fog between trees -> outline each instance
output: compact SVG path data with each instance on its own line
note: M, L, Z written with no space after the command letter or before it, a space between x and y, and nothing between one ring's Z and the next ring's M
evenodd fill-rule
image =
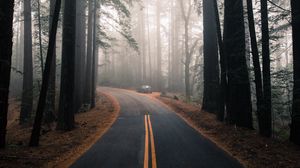
M12 57L11 61L10 98L22 102L20 120L20 125L34 119L38 98L43 87L48 91L45 97L45 105L42 109L46 116L45 122L58 121L58 129L69 130L73 129L74 125L73 121L74 113L93 108L95 104L95 91L97 86L106 86L126 88L136 88L142 85L151 85L154 91L178 93L187 102L195 102L203 105L204 110L217 114L219 120L244 127L258 129L263 136L287 139L291 127L291 141L300 143L299 132L300 128L299 113L299 76L298 72L299 60L298 42L299 37L298 30L295 25L299 23L299 4L293 0L289 1L277 0L212 1L206 0L159 0L155 1L145 0L137 1L85 0L79 1L65 0L60 11L57 29L55 44L53 59L49 59L49 41L51 25L55 18L54 8L59 12L54 0L15 0L12 26L13 36ZM42 81L43 76L49 70L47 86ZM8 71L3 72L9 77Z

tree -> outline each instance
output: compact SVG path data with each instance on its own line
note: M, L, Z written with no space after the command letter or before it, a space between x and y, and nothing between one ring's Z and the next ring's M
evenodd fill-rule
M293 57L294 63L293 61L294 77L293 100L292 115L291 131L290 136L290 140L296 144L300 145L300 26L299 28L300 22L300 1L295 0L291 0L292 17L293 45Z
M51 67L50 78L47 96L45 111L45 121L46 123L50 123L54 121L56 117L55 114L55 109L56 91L56 47L54 47L53 55L54 53L54 55L52 59L52 63ZM50 9L49 30L53 29L52 28L52 22L53 22L55 6L56 0L50 0ZM50 31L49 33L49 38L50 36ZM57 44L55 42L54 46ZM50 41L50 38L49 39Z
M156 16L157 36L157 79L156 77L157 83L157 88L160 92L161 91L162 79L162 72L161 61L162 57L161 46L161 23L160 19L161 20L160 16L161 12L161 2L158 0L157 1L157 7Z
M152 84L152 66L151 51L151 47L150 32L150 23L149 19L150 21L149 14L149 0L147 2L146 10L147 10L146 16L147 14L146 18L147 16L147 35L148 51L148 57L149 61L148 59L149 67L149 76L148 83Z
M218 106L219 108L217 112L217 119L220 121L224 121L225 110L227 97L227 89L228 85L227 78L227 59L226 55L224 51L224 45L222 36L221 25L220 20L218 7L217 0L214 0L213 2L215 13L216 27L218 43L219 48L220 62L220 67L221 73L220 77L221 77L219 92L219 97Z
M172 38L171 41L171 51L172 49L171 58L171 69L170 67L171 73L170 82L169 86L170 90L175 91L180 91L183 85L181 75L180 75L182 70L181 67L181 60L179 52L179 41L180 43L179 37L180 35L179 34L181 30L181 26L180 26L182 18L180 15L180 9L179 1L177 0L172 0L171 7L172 7L171 16L172 20L170 21L172 22L171 33Z
M47 92L49 92L49 82L51 79L52 68L56 68L53 65L53 61L55 58L55 53L54 55L55 49L56 40L57 26L59 17L59 13L61 4L61 0L56 0L54 9L53 14L52 21L49 38L47 56L45 64L45 70L43 74L42 85L36 114L32 132L29 146L38 146L39 144L39 140L42 121L43 116L43 112L46 105L46 100Z
M32 112L33 100L33 72L32 51L32 34L31 13L31 0L24 0L24 52L24 57L23 78L23 83L22 100L20 118L20 124L23 124L27 122Z
M171 0L170 3L170 15L169 20L170 18L169 27L169 31L168 36L169 40L168 45L168 87L169 91L171 89L172 77L172 57L173 41L173 17L174 13L173 6L174 3L173 0Z
M41 11L40 0L37 0L37 7L38 23L38 31L39 45L40 53L41 69L42 73L44 69L43 51L42 44L42 32L41 28L42 30L41 21Z
M227 119L229 123L238 125L243 127L252 128L252 108L251 103L250 84L247 64L245 54L245 32L243 10L243 0L230 1L232 0L225 0L224 32L224 51L226 55L227 59L228 67L228 79L227 102Z
M6 1L0 1L0 33L0 47L0 72L1 76L0 81L0 132L0 148L5 148L6 132L7 119L8 107L9 86L10 82L11 62L12 52L12 48L13 26L13 18L14 4L14 0L10 0Z
M98 4L96 0L94 0L93 20L94 21L93 24L93 45L92 62L92 74L91 98L91 108L94 108L96 105L96 97L97 81L98 61L98 47L96 43L97 39L97 25L98 21L97 16L97 12Z
M185 40L184 41L185 59L184 65L185 67L185 71L184 69L185 75L185 92L187 100L190 100L191 93L190 84L190 65L192 60L192 55L190 51L189 44L189 25L192 9L192 2L193 1L189 0L188 5L188 9L186 12L184 5L183 0L179 0L181 12L184 22L184 32L185 30L184 36Z
M78 112L83 103L84 92L85 82L85 73L86 65L85 67L86 59L86 18L85 14L86 10L86 1L76 1L77 8L76 13L76 62L75 73L79 75L75 75L75 99L76 97L75 104L75 112Z
M263 87L264 105L263 109L264 109L263 113L259 114L262 119L263 123L262 129L260 131L264 136L269 137L271 136L272 132L272 118L271 91L271 85L270 64L270 56L269 39L268 9L268 0L261 0L261 20L262 40L262 54L263 74Z
M87 57L86 64L85 89L85 104L91 105L92 99L92 74L93 56L93 32L94 34L93 26L94 28L93 24L94 20L93 19L94 4L94 0L89 0L88 3L88 26L87 45Z
M142 47L142 82L143 84L146 83L147 77L147 65L146 61L147 59L146 55L147 57L146 50L146 39L145 35L146 37L146 33L145 16L145 9L143 9L145 8L141 9L140 19L141 25L141 33L140 37L141 35Z
M65 0L64 7L64 17L63 30L62 53L61 78L60 96L57 128L59 130L72 130L74 127L74 87L75 79L74 81L75 71L75 47L76 25L76 3L72 0Z
M218 51L217 34L217 30L215 17L214 2L210 0L203 0L203 37L204 42L203 46L204 64L204 89L203 98L202 109L208 112L218 112L219 90L219 68Z
M247 6L248 22L250 35L251 45L251 50L253 63L254 67L255 83L256 92L257 108L257 114L258 118L259 130L261 135L265 135L266 126L268 127L265 123L265 121L263 117L265 112L264 107L264 99L263 92L262 79L260 63L259 54L257 43L255 25L254 19L253 10L252 0L247 0Z

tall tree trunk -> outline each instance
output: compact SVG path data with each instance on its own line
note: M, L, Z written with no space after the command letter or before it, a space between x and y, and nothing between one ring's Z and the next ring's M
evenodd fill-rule
M247 64L245 54L245 32L243 10L243 0L230 1L232 0L225 0L225 10L224 33L224 50L228 59L228 90L227 94L228 98L227 109L227 118L230 123L238 125L243 127L252 128L252 108L251 103L250 84Z
M145 37L146 39L145 18L145 10L143 9L142 8L141 21L142 26L141 24L142 29L141 32L142 48L142 73L143 71L142 76L142 83L145 84L147 79L147 60L146 55L147 57L146 48L146 44Z
M92 75L91 98L91 108L94 108L96 105L96 99L97 79L98 64L97 62L98 58L98 53L96 41L97 41L97 25L98 21L97 16L97 9L98 5L96 0L94 0L94 4L93 19L94 20L93 25L93 31L94 29L93 36L93 44L92 63Z
M161 6L161 2L158 0L157 1L157 10L156 14L157 32L156 31L157 35L157 79L156 77L157 83L157 88L160 92L162 88L162 76L161 59L162 55L161 48L161 23L160 19L161 20L160 16Z
M171 0L172 4L171 9L171 29L170 27L171 35L171 64L170 71L171 71L169 75L170 75L170 79L169 88L170 91L174 91L175 89L175 69L178 69L176 68L175 67L175 49L175 36L176 32L175 29L177 28L176 25L176 20L177 22L175 15L175 6L176 0Z
M204 44L203 48L204 62L204 89L203 98L202 109L208 112L217 112L218 110L219 92L219 66L218 53L217 32L215 16L214 3L212 0L203 0L203 26Z
M45 70L43 74L42 85L36 114L32 132L30 141L29 145L32 146L38 146L39 144L39 140L42 121L44 108L45 108L46 104L47 91L49 91L49 82L51 79L52 68L56 68L53 65L53 61L55 58L55 49L56 37L59 15L61 4L61 0L56 0L55 7L55 11L53 11L53 15L51 25L49 36L48 48L45 66Z
M148 59L149 63L148 61L149 65L149 78L148 83L152 85L152 66L151 51L151 46L150 31L150 25L149 21L150 23L149 14L149 0L148 1L148 3L146 9L147 7L147 32L148 30L147 34L148 38L147 36L148 46L148 57L149 61Z
M75 63L76 61L75 73L79 75L75 75L75 99L76 97L75 104L75 112L79 111L83 103L84 84L85 82L84 80L85 76L84 71L85 73L85 68L86 48L86 32L86 21L85 17L86 7L86 1L76 1L77 8L76 15L76 52Z
M59 111L58 118L57 129L62 130L72 130L74 127L74 85L75 79L74 81L75 71L75 46L76 24L76 3L72 0L65 0L64 11L63 33L62 50L62 56L61 79L60 97L59 106Z
M271 86L270 65L270 57L269 40L269 36L268 15L268 0L261 0L261 19L262 39L262 53L263 73L263 83L264 103L264 111L261 116L263 121L263 128L260 132L265 136L270 137L272 133L272 116L271 95Z
M41 17L40 10L41 12L40 5L40 0L37 0L38 10L38 27L39 31L38 29L39 37L39 45L40 53L41 69L42 74L44 70L44 65L43 54L42 41L42 37L41 22Z
M300 145L300 26L299 28L300 22L300 1L298 0L291 0L292 18L293 39L293 51L294 79L293 98L292 119L291 127L290 140L296 144Z
M26 123L29 119L31 115L32 111L33 101L33 72L32 51L32 35L31 14L31 0L24 0L24 52L24 57L23 78L23 82L22 101L20 117L20 124Z
M45 111L45 122L48 123L54 122L56 118L55 111L56 92L56 47L55 47L53 49L53 56L51 65L50 78L47 96ZM54 13L56 0L50 0L50 7L49 32L49 41L50 39L50 32L52 28L52 24L54 17ZM54 46L56 46L56 40L54 45Z
M94 33L93 26L93 0L89 0L88 3L88 28L87 47L87 60L86 64L85 89L85 104L90 105L91 105L92 97L91 99L92 87L92 71L93 57L92 59L93 53L93 31Z
M12 62L12 66L16 68L16 70L20 71L19 65L20 59L22 56L20 53L21 48L20 41L20 36L22 28L21 26L21 22L19 21L15 27L14 25L15 30L14 33L16 37L15 41L12 42L15 43L13 51ZM20 75L16 72L12 71L10 86L10 91L11 89L10 95L13 97L19 97L20 93ZM16 20L20 20L21 18L21 13L23 13L22 10L19 10L22 8L20 4L17 5L20 7L16 8L15 9L15 10L17 14L14 18Z
M169 30L168 37L169 35L168 39L169 37L168 44L168 83L167 87L168 85L168 90L171 90L172 76L172 59L171 61L172 57L172 51L173 47L172 42L173 34L173 30L172 26L173 22L173 0L171 0L170 3L171 4L170 7L170 15Z
M260 62L258 49L256 35L255 24L254 20L253 9L252 0L247 0L247 6L248 20L251 43L251 51L253 59L254 70L255 76L256 98L257 102L257 113L259 128L260 134L263 135L267 136L265 130L267 130L265 122L263 117L265 112L263 107L264 107L263 93L262 80Z
M174 22L173 29L173 39L172 60L172 87L173 91L177 91L181 90L182 84L182 79L180 75L180 74L182 70L180 65L181 65L179 49L180 48L179 43L179 33L181 30L181 26L180 25L181 19L179 7L180 6L178 0L175 0L175 4L173 8L173 24Z
M136 80L135 84L136 86L140 86L143 82L143 42L143 35L142 31L143 23L142 25L143 18L142 14L143 10L141 8L138 12L138 18L137 22L138 24L136 28L137 33L137 37L136 38L138 42L140 45L140 51L137 56L136 63ZM110 63L109 65L111 65ZM111 76L111 73L110 74Z
M215 15L217 35L219 50L220 59L221 77L219 93L220 93L218 106L219 108L217 114L217 119L220 121L224 121L225 110L227 99L226 100L228 82L227 81L227 59L226 54L224 51L224 46L222 37L221 26L220 20L218 7L217 0L215 0L213 1L214 5Z
M10 81L11 63L12 53L13 23L14 0L8 0L6 1L0 1L0 33L0 47L0 72L1 76L0 81L0 132L0 148L5 148L6 133L7 117L8 109L8 105L9 87Z
M191 0L189 0L188 5L188 9L186 12L184 5L183 0L178 0L180 4L180 6L182 17L184 21L184 42L185 60L184 66L185 82L185 92L186 98L189 102L191 96L190 81L190 67L192 56L189 46L189 24L190 20L191 12L192 7Z
M185 40L185 53L186 57L184 65L185 65L184 68L185 76L184 80L185 78L185 94L188 101L189 101L191 96L190 81L190 68L191 60L191 56L189 52L189 34L188 27L189 29L188 23L189 22L185 21L185 36L184 34Z
M81 15L81 23L82 23L79 29L81 30L80 36L82 39L81 38L81 43L82 47L80 53L81 51L80 64L81 68L80 75L81 78L80 79L81 81L79 82L83 85L81 85L80 94L79 92L81 99L80 97L81 105L84 103L84 98L85 92L84 94L85 88L85 84L86 86L85 80L85 76L87 68L86 64L87 60L87 49L86 45L87 41L86 36L87 36L86 29L86 6L87 2L85 1L84 0L82 5L84 6L84 10L83 12L81 8L80 10L82 12Z

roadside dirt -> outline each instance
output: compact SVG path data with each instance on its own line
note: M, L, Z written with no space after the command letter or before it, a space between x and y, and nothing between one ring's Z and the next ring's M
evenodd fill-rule
M34 167L68 167L80 156L92 146L111 126L117 117L119 112L119 105L115 99L108 95L98 92L96 106L93 110L83 113L76 114L75 119L77 128L69 132L49 131L43 130L40 142L40 146L36 148L29 148L28 145L31 131L31 127L22 128L13 116L13 122L8 126L7 141L8 144L6 150L0 150L0 167L11 168L16 167L21 168Z
M216 119L216 115L202 111L200 106L188 104L171 98L161 97L159 93L154 93L149 97L156 98L174 111L190 125L217 145L231 155L239 160L246 168L295 168L300 167L300 147L287 142L280 142L276 140L259 136L256 130L250 130L237 127L219 122Z

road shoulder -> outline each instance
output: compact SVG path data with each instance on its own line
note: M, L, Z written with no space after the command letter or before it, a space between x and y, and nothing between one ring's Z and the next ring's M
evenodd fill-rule
M240 128L222 123L217 121L215 116L216 115L199 110L201 109L199 105L193 105L177 100L171 99L173 98L161 97L159 93L154 93L148 96L162 103L173 111L201 134L213 142L219 147L235 158L246 167L256 168L263 167L300 167L300 148L288 142L279 142L275 140L266 138L259 136L255 130L251 130Z
M18 124L18 120L13 120L8 129L7 140L7 148L4 150L0 150L0 167L7 167L5 168L16 167L22 168L29 167L67 167L71 164L94 144L111 126L115 121L120 112L118 102L112 97L103 93L98 92L96 106L94 109L87 112L79 113L75 115L76 128L72 131L66 132L52 130L47 127L43 126L41 139L40 140L40 146L35 148L28 147L28 141L30 137L31 130L31 126L22 127ZM54 124L52 128L56 128Z
M83 140L80 145L76 146L69 151L64 154L64 155L57 157L54 161L47 164L46 163L46 167L55 167L68 168L96 143L111 127L116 120L119 115L120 111L120 106L117 100L112 96L102 91L99 91L99 94L104 97L109 105L109 107L102 103L98 101L96 108L91 110L90 113L92 114L89 118L93 120L93 118L97 120L98 121L92 125L91 128L97 128L94 132L89 134L86 139ZM92 117L93 113L97 113L97 116L93 116ZM88 121L84 122L87 123Z

